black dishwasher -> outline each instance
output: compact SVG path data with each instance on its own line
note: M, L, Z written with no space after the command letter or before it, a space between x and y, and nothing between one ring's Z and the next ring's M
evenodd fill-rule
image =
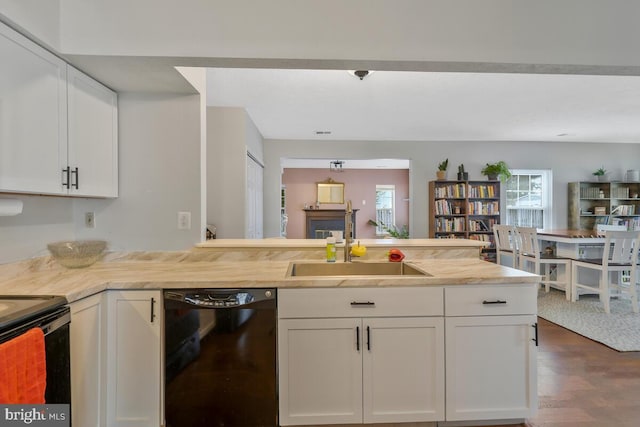
M276 356L277 306L276 289L190 289L164 290L165 328L165 426L170 427L240 426L245 427L278 426L278 419Z

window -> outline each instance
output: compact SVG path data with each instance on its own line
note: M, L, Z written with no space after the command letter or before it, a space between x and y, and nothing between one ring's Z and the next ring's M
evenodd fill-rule
M506 181L506 224L525 227L534 227L538 229L551 228L552 186L551 188L552 178L550 170L512 170L512 177Z
M395 185L376 185L376 221L377 225L376 230L376 235L385 235L390 234L382 227L384 226L392 228L395 224Z

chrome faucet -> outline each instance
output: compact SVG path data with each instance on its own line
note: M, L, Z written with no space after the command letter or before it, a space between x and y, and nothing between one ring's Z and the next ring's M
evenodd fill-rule
M351 253L352 233L353 225L352 220L352 216L353 212L351 199L346 201L345 218L345 227L344 250L344 262L351 262Z

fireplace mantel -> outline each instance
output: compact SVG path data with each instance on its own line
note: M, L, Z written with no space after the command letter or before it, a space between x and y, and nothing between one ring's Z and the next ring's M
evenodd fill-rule
M345 231L345 219L346 211L343 209L304 209L306 216L306 238L311 239L323 239L331 235L331 231ZM352 217L353 229L353 234L352 238L356 238L356 214L358 209L353 209Z

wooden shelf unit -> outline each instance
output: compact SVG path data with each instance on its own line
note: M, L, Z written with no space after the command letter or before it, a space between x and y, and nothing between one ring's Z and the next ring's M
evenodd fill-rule
M590 182L572 182L568 184L568 229L590 230L595 229L597 224L624 225L630 230L640 229L640 182Z
M487 258L493 258L491 254L495 252L492 228L494 224L500 224L500 181L458 181L437 180L429 182L430 219L429 238L463 238L490 242L491 246L483 251Z

